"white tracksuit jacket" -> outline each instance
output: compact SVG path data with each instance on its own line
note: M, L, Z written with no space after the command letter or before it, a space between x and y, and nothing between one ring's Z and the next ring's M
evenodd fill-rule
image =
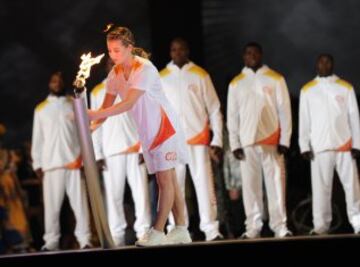
M244 67L241 73L234 78L229 85L227 115L227 125L229 132L229 138L231 151L253 145L257 144L274 145L280 144L289 147L292 128L291 112L289 95L286 83L283 76L265 65L255 72L251 68Z
M184 65L181 69L172 62L170 62L165 69L160 72L162 85L166 96L177 113L185 133L189 158L188 164L196 192L199 209L200 223L200 228L205 234L206 240L211 240L215 238L219 235L219 224L217 220L217 211L212 169L208 149L208 145L223 147L222 136L223 121L220 109L220 103L217 95L209 75L205 70L191 62ZM185 197L185 190L186 170L185 166L177 166L176 171L179 186ZM168 230L173 229L175 222L171 215ZM188 224L188 219L187 210L185 206L186 224ZM214 135L211 141L210 139L210 127Z
M181 69L172 62L170 62L165 69L160 72L162 82L165 94L176 111L179 117L183 127L188 145L212 145L222 147L222 136L223 120L220 108L220 102L208 73L203 69L192 62L186 64ZM210 142L210 126L214 136Z
M311 150L316 153L329 150L342 151L346 151L352 148L360 149L360 124L358 107L354 90L352 85L335 75L327 77L317 77L308 83L302 88L300 96L299 125L299 143L301 152L309 151Z
M72 97L58 97L50 95L35 108L32 139L32 148L31 153L33 161L33 166L34 170L41 168L45 171L61 168L72 168L76 165L82 164L79 160L80 154L80 149L77 130L74 120L71 117L73 113Z

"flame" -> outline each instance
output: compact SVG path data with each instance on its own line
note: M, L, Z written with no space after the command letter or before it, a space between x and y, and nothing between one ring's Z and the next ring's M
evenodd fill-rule
M96 57L91 57L91 52L87 53L89 54L83 54L81 57L81 64L80 64L78 73L74 82L74 86L78 88L81 88L85 86L86 80L90 75L91 67L96 64L100 63L101 59L104 57L104 53Z

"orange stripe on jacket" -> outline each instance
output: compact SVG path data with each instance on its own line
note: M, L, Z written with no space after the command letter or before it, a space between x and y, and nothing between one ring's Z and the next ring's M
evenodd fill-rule
M123 65L116 65L114 68L115 74L118 75L119 73L124 72L124 70L122 66ZM140 67L143 65L139 62L137 61L135 61L132 66L131 69L131 70L135 71Z
M352 139L350 138L346 143L336 149L336 151L341 152L343 152L350 151L352 147Z
M154 149L163 143L169 138L175 134L176 132L171 123L167 115L163 109L161 107L161 122L160 126L159 131L149 149L149 150L153 150Z
M280 128L278 128L275 132L266 138L261 140L257 142L257 144L266 145L275 145L279 144L280 136Z
M205 128L198 134L191 138L187 140L187 143L191 145L209 145L210 141L210 129L208 123L206 123Z
M79 169L81 168L82 164L82 159L81 154L77 159L72 162L69 163L65 165L65 168L68 169L72 170Z
M139 152L140 148L140 142L138 142L134 145L129 147L125 150L120 153L135 153Z

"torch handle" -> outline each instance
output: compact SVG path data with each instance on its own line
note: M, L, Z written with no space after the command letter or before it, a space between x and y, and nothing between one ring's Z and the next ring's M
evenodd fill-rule
M84 166L87 188L96 229L100 240L101 246L104 248L112 248L114 245L110 232L105 212L105 208L100 185L99 172L96 163L91 135L89 127L89 120L87 114L86 101L83 97L77 96L73 101L75 117L80 143L82 157Z

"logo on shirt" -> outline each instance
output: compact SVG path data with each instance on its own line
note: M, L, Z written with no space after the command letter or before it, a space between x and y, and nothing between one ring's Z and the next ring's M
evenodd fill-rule
M195 92L198 90L198 86L195 84L190 84L188 87L189 90Z
M268 95L272 95L273 94L273 90L272 87L268 86L264 86L263 88L263 92Z
M345 102L345 98L341 95L336 95L336 97L335 98L338 103L338 104L343 105Z
M167 152L165 155L165 160L170 161L175 161L177 158L177 153L175 152Z

